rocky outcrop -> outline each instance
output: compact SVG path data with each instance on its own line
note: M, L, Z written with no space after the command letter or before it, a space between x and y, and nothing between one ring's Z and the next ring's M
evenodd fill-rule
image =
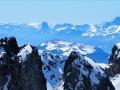
M47 90L46 85L46 81L43 74L42 69L42 63L40 55L38 54L38 50L36 49L37 48L28 44L23 46L24 47L18 47L16 40L13 36L12 38L6 39L8 38L2 39L0 40L1 44L0 42L0 90Z
M68 59L65 64L64 71L64 90L115 90L112 84L109 79L109 78L99 66L97 66L95 62L85 56L78 55L80 54L77 52L72 52L68 58Z
M120 74L120 43L117 43L117 44L113 46L112 51L112 53L109 60L109 64L110 68L107 69L109 70L107 70L109 75L112 76L116 76L114 75Z
M9 38L5 37L5 38L0 39L0 47L3 47L5 50L7 55L9 56L13 54L14 55L15 55L19 52L19 48L15 37L11 37Z
M21 85L22 89L19 90L39 90L43 89L41 90L46 90L46 81L43 75L42 68L42 63L41 58L38 53L38 50L34 47L28 45L23 47L23 48L27 50L27 52L31 53L29 55L28 53L24 59L23 57L20 53L22 52L23 53L22 49L23 50L22 48L21 51L19 54L20 54L19 57L21 61L22 67L20 68L21 70L20 75L21 73ZM31 51L26 49L28 48L32 50L32 52L29 52Z
M5 38L0 40L0 90L50 90L50 85L52 89L53 90L114 90L114 88L108 77L108 75L92 60L86 56L80 55L78 52L74 51L67 57L63 59L62 55L58 55L39 50L38 51L36 47L29 45L31 44L27 44L21 47L19 47L15 38L11 37L12 38Z

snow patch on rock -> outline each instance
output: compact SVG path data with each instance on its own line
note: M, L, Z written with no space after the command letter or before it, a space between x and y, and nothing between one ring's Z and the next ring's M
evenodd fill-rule
M104 69L109 68L109 64L99 63L96 64L98 65L102 68Z
M21 49L17 56L21 58L19 59L23 62L27 61L26 60L26 58L25 60L26 56L32 53L32 46L31 48L30 44L28 44L23 48Z
M120 49L120 42L116 44L117 48Z
M5 52L4 48L0 47L0 57L2 57L3 56Z
M115 88L115 90L120 90L120 74L117 74L116 76L111 79L111 81Z

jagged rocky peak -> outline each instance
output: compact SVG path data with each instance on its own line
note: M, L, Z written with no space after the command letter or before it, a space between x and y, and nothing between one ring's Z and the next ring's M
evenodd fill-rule
M85 55L84 55L79 52L73 51L65 58L61 55L39 50L36 47L29 44L19 47L15 38L12 37L10 38L1 39L0 42L0 90L115 90L107 75L96 63ZM49 88L50 85L52 89Z
M21 63L22 61L21 76L22 74L21 78L21 82L23 89L24 90L31 90L29 89L34 90L39 90L43 89L41 90L46 90L46 81L43 74L42 69L42 63L41 58L38 53L38 51L36 47L30 45L30 44L26 44L28 45L23 45L25 46L21 47L19 54L18 52L18 56Z
M37 53L35 47L34 47L29 44L25 44L27 45L22 46L19 53L17 54L18 58L19 56L20 62L25 62L27 59L28 55L32 54L33 53ZM33 52L33 50L34 50L34 51Z
M16 39L13 35L12 37L8 38L7 37L3 38L0 39L0 45L4 45L8 44L13 43L18 46L17 43Z
M111 22L115 25L120 25L120 17L117 17Z
M0 39L0 47L4 47L4 48L8 55L9 54L17 54L19 52L19 48L15 37L11 37L9 38L5 37L5 38Z
M100 67L92 60L85 56L80 55L79 53L74 51L75 52L72 52L68 58L69 59L65 62L64 73L64 90L114 90L114 88L108 77Z
M16 39L13 37L9 38L1 39L0 52L0 90L47 90L46 87L46 81L43 74L42 69L42 63L41 58L36 47L32 46L29 44L27 44L21 47L18 47Z
M41 26L41 30L49 30L50 28L47 22L42 22Z
M112 51L112 52L109 62L111 63L115 63L116 62L120 63L119 61L120 59L120 43L117 43L117 44L113 46Z
M114 76L118 74L120 74L120 43L117 43L117 44L113 46L111 55L109 60L109 64L110 64L108 69L108 73L110 76Z

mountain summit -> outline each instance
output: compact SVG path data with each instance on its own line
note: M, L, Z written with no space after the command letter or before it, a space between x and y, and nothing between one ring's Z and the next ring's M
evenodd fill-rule
M40 44L41 43L46 42L52 40L63 40L67 41L80 43L83 44L89 44L99 48L103 49L108 53L110 53L110 48L112 48L115 43L119 42L120 34L120 17L117 17L113 19L114 20L104 22L100 24L96 24L88 25L90 24L79 25L75 25L67 23L59 24L52 25L52 26L46 22L42 22L41 24L37 23L21 24L2 23L0 23L0 35L1 39L3 37L10 36L14 36L17 38L19 45L23 45L24 43L28 43L28 42L32 44L32 45L36 45L36 46Z
M87 56L83 55L79 52L75 51L71 51L71 52L67 57L65 60L61 55L47 52L46 51L38 50L36 47L29 44L24 45L20 47L17 44L17 40L13 37L10 38L0 39L0 89L3 90L75 90L102 90L115 90L114 87L109 79L109 77L104 70L91 59Z

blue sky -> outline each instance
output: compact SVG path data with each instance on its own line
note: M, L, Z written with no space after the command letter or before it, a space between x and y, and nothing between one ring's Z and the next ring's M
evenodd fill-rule
M82 24L89 23L87 24L99 23L103 22L117 16L120 16L120 1L118 0L99 0L101 1L95 0L18 0L1 0L0 3L0 22L5 22L14 23L18 22L19 23L24 23L39 22L46 21L50 23L69 23L78 24Z

